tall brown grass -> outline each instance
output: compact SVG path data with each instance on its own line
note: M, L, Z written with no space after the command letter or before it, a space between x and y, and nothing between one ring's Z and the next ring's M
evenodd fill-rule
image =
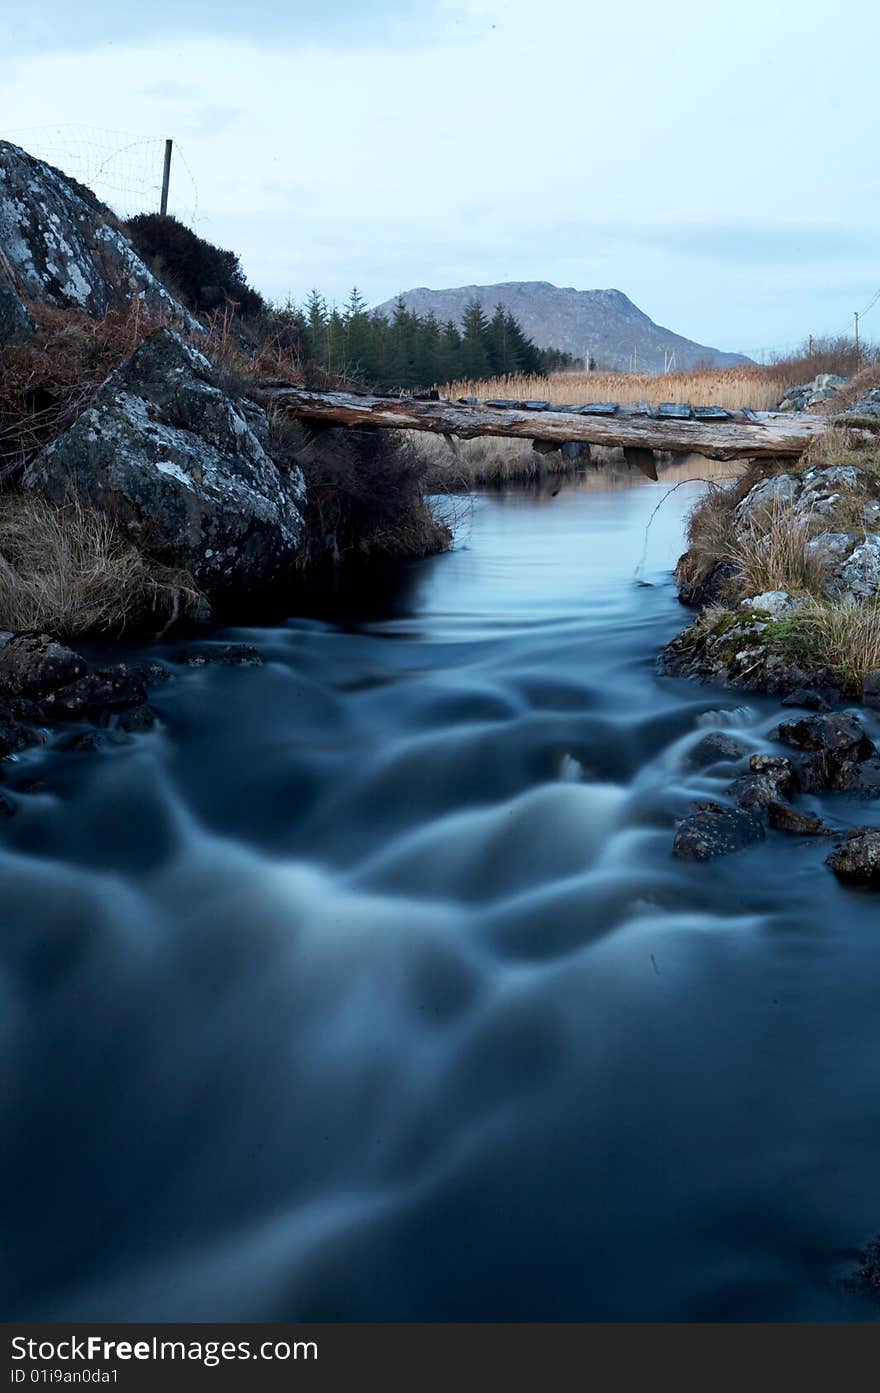
M771 374L768 369L743 367L724 371L712 370L668 374L664 376L602 372L560 372L547 377L516 375L496 378L485 382L454 381L442 390L449 397L504 398L549 400L554 405L569 405L604 400L633 405L643 402L656 405L664 401L683 401L695 406L712 405L770 411L797 379L785 380Z
M107 517L74 500L60 507L33 494L11 493L0 496L0 628L16 631L42 630L64 638L91 632L118 634L127 628L147 626L164 630L177 619L199 608L203 600L190 576L148 559L122 536Z
M718 406L772 411L790 387L809 381L824 371L846 376L858 370L859 363L851 343L844 340L820 343L814 352L781 357L767 365L743 365L727 369L703 368L660 375L636 374L611 371L562 371L549 376L509 375L482 382L457 380L442 389L450 397L504 398L549 400L554 405L575 404L605 400L634 405L643 402L656 405L664 401L681 401L696 406Z

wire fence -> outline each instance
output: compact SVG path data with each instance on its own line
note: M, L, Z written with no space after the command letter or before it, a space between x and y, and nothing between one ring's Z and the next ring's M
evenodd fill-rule
M58 168L90 189L120 217L127 218L139 213L158 211L160 206L165 138L78 124L38 126L5 131L4 135L32 155ZM195 226L198 214L198 189L182 148L175 142L173 149L170 194L168 211L190 226Z

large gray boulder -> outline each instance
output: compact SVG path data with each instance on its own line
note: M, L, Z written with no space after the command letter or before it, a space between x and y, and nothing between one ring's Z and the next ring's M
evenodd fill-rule
M190 331L201 326L158 282L117 227L110 211L88 190L59 171L8 142L0 141L0 242L7 264L7 273L0 272L0 283L7 288L0 292L0 339L6 314L15 313L11 295L21 304L21 297L65 308L75 308L100 319L111 309L126 309L138 298L152 315L176 320Z
M152 333L98 391L91 404L66 433L50 444L24 473L22 484L62 503L71 494L109 514L135 543L164 562L187 569L207 595L261 588L279 580L293 563L303 534L304 481L298 466L281 471L268 455L269 425L263 409L223 388L210 361L172 330L162 329Z

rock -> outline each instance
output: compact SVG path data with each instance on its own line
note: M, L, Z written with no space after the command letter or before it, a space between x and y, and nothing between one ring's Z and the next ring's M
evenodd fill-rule
M160 284L121 233L111 212L88 190L64 174L8 142L0 141L0 242L21 295L35 301L82 311L96 318L103 318L111 308L126 311L138 299L152 315L173 319L191 332L203 332L200 323Z
M763 753L751 755L749 762L750 771L754 774L763 776L772 780L780 795L786 797L792 792L796 785L796 778L794 769L790 760L785 757Z
M4 635L0 635L0 693L15 696L25 695L41 698L55 689L71 682L86 671L86 663L81 656L49 636L42 634Z
M850 556L857 543L857 537L851 533L825 531L810 539L805 543L804 552L806 559L823 570L831 573Z
M772 802L778 801L780 794L779 784L771 771L757 773L753 772L734 780L728 790L739 807L749 811L766 810Z
M813 381L790 388L777 407L779 411L803 411L811 409L836 395L837 391L848 382L848 378L828 373L817 374Z
M856 601L877 599L880 594L880 534L869 534L861 544L854 549L848 558L835 572L828 589L830 593Z
M715 731L704 735L687 753L687 763L699 767L705 767L722 761L733 762L740 760L748 753L747 747L741 742L722 732Z
M820 836L835 835L816 815L796 810L786 803L779 801L771 801L767 806L768 818L771 826L776 829L799 835Z
M264 661L254 645L246 644L207 645L186 648L176 659L179 663L189 666L223 665L240 666L260 666Z
M740 608L767 614L777 619L794 613L803 606L803 601L792 597L786 591L780 590L764 591L758 595L740 600Z
M0 345L12 342L28 333L33 327L32 322L23 303L13 287L8 282L0 270Z
M106 738L98 732L91 731L79 732L67 737L58 746L67 752L82 753L91 753L98 752L106 746Z
M0 699L0 759L6 759L9 755L16 754L34 744L43 743L43 733L35 723L38 719L38 712L29 701Z
M797 778L802 789L809 791L828 789L859 791L875 796L880 783L880 761L877 757L877 749L865 732L857 717L833 713L806 717L796 721L780 724L775 737L803 753L797 764Z
M752 843L762 840L766 835L760 816L738 809L727 808L715 803L693 804L694 812L679 823L674 838L673 853L679 860L704 861L735 852Z
M143 733L154 729L159 720L155 711L147 704L143 704L122 712L118 719L118 729L130 734Z
M863 704L871 706L880 706L880 669L874 669L866 674L863 679L861 697Z
M675 570L674 577L680 602L686 605L699 608L722 601L729 582L734 580L736 572L734 566L724 563L717 564L706 574L693 571L691 554L687 552L680 557Z
M869 425L876 422L880 422L880 387L875 387L858 399L853 405L833 418L836 423L854 425L865 423Z
M43 451L25 472L22 483L60 502L75 492L81 499L111 514L132 540L168 564L186 569L208 593L257 590L278 581L292 567L303 533L304 480L298 467L281 473L267 453L269 422L261 408L224 390L210 361L173 331L160 329L148 337L125 364L109 377L72 427Z
M819 752L833 759L850 758L859 761L870 758L877 753L876 747L865 732L858 717L837 713L815 715L780 724L774 737L795 749Z
M762 511L795 500L801 491L801 482L796 476L784 473L766 477L758 481L735 508L735 517L739 524L747 523Z
M802 708L819 713L826 713L831 711L832 707L820 691L814 688L800 687L781 700L780 704L784 707Z
M869 828L857 828L826 857L826 863L839 879L851 883L874 887L880 886L880 831Z
M91 672L74 683L55 692L44 701L44 709L63 718L73 719L102 711L108 711L141 704L146 700L145 686L138 676L124 662Z

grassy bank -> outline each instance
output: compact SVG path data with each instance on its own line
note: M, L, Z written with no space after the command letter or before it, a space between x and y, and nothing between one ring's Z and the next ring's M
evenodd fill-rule
M871 547L880 527L880 443L843 429L831 429L797 461L751 469L731 485L710 486L688 521L688 549L679 562L676 575L684 600L703 606L698 619L670 646L675 665L709 677L721 675L756 686L765 685L768 673L781 674L784 668L834 684L850 695L859 695L865 677L880 667L880 597L869 570L853 592L853 581L841 567L864 545Z

